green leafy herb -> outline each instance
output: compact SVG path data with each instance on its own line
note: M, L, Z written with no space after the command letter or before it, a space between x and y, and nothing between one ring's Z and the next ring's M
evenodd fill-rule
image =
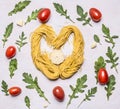
M95 76L97 83L98 81L97 77L99 69L101 68L105 68L106 66L106 64L104 59L101 55L96 62L95 60L94 70L95 69L96 76Z
M110 31L110 29L103 24L102 25L102 32L103 32L105 36L103 37L105 37L105 41L112 44L112 48L114 48L115 44L114 39L119 38L119 36L115 35L111 36Z
M96 92L97 92L97 87L93 87L95 88L90 88L92 89L88 90L88 92L89 93L85 94L85 97L78 106L79 108L80 106L83 102L88 100L89 102L91 99L91 97L94 97Z
M83 8L81 6L77 5L77 14L81 17L76 19L79 21L84 22L83 25L85 25L90 24L88 25L92 26L90 23L91 20L89 16L88 18L88 12L84 12Z
M114 68L117 73L118 73L117 67L118 63L117 62L119 58L119 57L116 56L116 52L113 52L111 48L109 47L108 47L106 55L109 59L105 61L108 63L111 63L112 64L111 69Z
M21 48L26 44L28 43L23 41L27 39L27 37L24 37L25 35L23 31L22 33L19 37L19 40L16 40L16 44L18 45L18 50L21 51Z
M9 95L8 91L8 87L7 83L3 80L2 81L2 87L1 85L2 89L1 91L5 93L6 97L7 96Z
M31 1L27 0L23 0L25 1L21 1L16 4L15 5L13 10L8 13L9 16L13 16L11 15L18 13L16 12L21 12L25 7L26 9L26 5L27 7Z
M116 83L115 80L115 76L114 75L110 75L109 79L109 83L108 81L106 88L105 86L105 90L107 91L107 100L109 100L109 98L112 94L112 91L115 90L115 87L114 87Z
M100 41L99 36L95 34L94 35L94 41L100 44L101 44Z
M6 42L7 42L8 38L11 34L13 29L13 22L9 24L6 28L5 32L3 36L4 36L4 39L2 39L3 43L3 47L4 47Z
M14 71L17 70L17 59L11 59L9 65L10 77L12 78L14 75Z
M67 109L68 107L71 103L71 102L74 98L78 98L79 97L75 94L82 93L84 92L84 88L88 87L86 86L88 85L85 85L86 80L87 82L87 75L83 75L82 77L77 79L76 84L76 86L74 88L71 84L70 87L72 91L72 94L68 96L70 97L70 98L67 104Z
M32 20L36 20L37 18L38 12L42 9L37 10L37 9L33 11L32 11L31 15L27 17L27 19L25 23L26 24L32 21Z
M60 16L65 16L66 18L67 19L68 19L72 22L74 23L73 19L72 21L70 17L70 16L67 15L67 10L64 10L62 5L61 5L58 3L53 3L54 7L55 7L57 12L60 14L62 15Z
M29 109L30 109L30 100L28 96L25 96L24 102L25 100L26 105L28 108Z
M39 96L44 98L48 103L50 103L46 97L45 97L44 93L41 89L38 84L38 78L36 76L35 79L33 79L31 74L25 73L23 73L23 77L24 77L23 81L26 83L30 84L26 86L26 88L31 89L35 89L39 95Z

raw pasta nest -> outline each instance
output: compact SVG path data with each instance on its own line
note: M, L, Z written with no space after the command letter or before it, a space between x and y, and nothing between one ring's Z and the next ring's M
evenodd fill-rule
M77 72L81 66L84 60L84 41L81 33L77 27L72 25L69 25L62 28L58 36L55 33L54 29L52 27L45 24L42 24L34 31L31 37L31 53L33 61L34 65L35 63L36 68L40 70L46 77L52 80L54 80L60 78L65 79L69 78ZM41 38L43 37L49 45L51 45L54 49L58 50L67 42L69 37L72 33L74 34L73 43L73 49L72 54L65 58L65 59L61 64L57 65L53 64L49 58L48 54L47 53L43 53L40 48L41 48L40 46Z

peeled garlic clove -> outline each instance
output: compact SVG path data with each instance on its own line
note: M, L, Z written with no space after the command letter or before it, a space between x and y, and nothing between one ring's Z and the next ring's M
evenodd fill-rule
M19 20L17 23L17 25L21 27L24 26L25 22L23 20Z
M97 45L96 41L95 43L94 41L91 46L91 49L94 49Z
M44 104L43 107L46 108L48 107L48 104Z

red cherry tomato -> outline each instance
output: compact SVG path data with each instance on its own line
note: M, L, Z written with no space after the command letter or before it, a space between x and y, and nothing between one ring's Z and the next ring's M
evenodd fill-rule
M104 85L104 84L108 83L109 77L108 79L108 74L106 70L107 69L101 68L98 72L98 81L99 83Z
M6 51L6 56L8 59L14 57L16 53L16 48L13 46L9 46Z
M53 94L58 101L63 101L64 99L65 93L64 95L64 90L61 88L63 87L57 86L53 89Z
M89 11L89 13L91 17L92 20L96 22L99 22L100 21L102 16L101 12L97 9L95 8L91 8Z
M21 92L21 88L16 86L17 87L12 87L8 90L10 95L15 96L19 95Z
M51 12L49 8L44 8L42 9L38 12L38 16L37 16L40 22L45 23L49 20Z

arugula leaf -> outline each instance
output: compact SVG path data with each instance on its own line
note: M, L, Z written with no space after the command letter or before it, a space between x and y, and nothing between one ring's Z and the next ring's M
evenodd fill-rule
M93 87L95 88L90 88L92 89L88 90L88 92L89 93L85 94L85 97L78 106L79 108L80 106L83 102L88 100L89 102L91 99L91 97L94 97L96 92L97 92L97 87Z
M36 20L37 18L38 12L42 9L37 10L37 9L33 11L32 11L31 15L27 17L27 19L25 23L26 24L32 21L32 20Z
M110 35L110 31L108 27L106 27L103 23L102 26L102 31L105 35L109 36Z
M115 44L114 39L119 38L119 36L115 35L111 36L110 31L110 29L103 24L102 25L102 32L103 32L105 36L103 37L105 37L105 41L108 43L111 43L112 44L112 48L114 48Z
M115 90L115 87L114 87L116 83L115 80L115 76L114 75L110 75L109 79L109 83L108 81L106 88L105 86L105 89L107 93L106 96L107 94L107 99L108 101L111 95L112 95L112 91Z
M16 12L20 12L25 8L27 8L25 7L29 5L31 1L27 0L23 0L25 1L21 1L16 4L15 5L13 10L8 13L8 16L13 16L11 15L18 13Z
M32 77L32 75L24 72L23 75L24 79L23 80L24 82L30 84L26 86L26 88L31 89L35 89L39 95L39 96L44 98L48 103L50 103L46 97L45 97L44 93L41 89L38 84L38 78L36 76L34 80Z
M111 63L112 64L111 69L112 69L113 67L118 74L118 71L116 67L118 66L117 60L118 62L119 57L116 56L116 52L113 52L111 48L109 47L108 47L106 55L109 59L105 61L108 63Z
M64 10L62 5L58 3L53 3L54 7L55 7L57 12L60 14L62 15L60 16L65 16L66 18L67 19L74 23L73 19L72 21L70 17L70 16L67 15L67 10Z
M106 64L104 59L101 55L97 60L96 62L95 60L94 70L95 68L96 77L95 75L96 81L96 83L98 83L98 79L97 78L98 72L100 68L105 68L106 66Z
M87 80L87 75L86 74L84 75L80 78L78 78L76 82L76 86L74 88L71 84L70 87L72 91L73 91L71 95L69 95L70 98L67 104L67 109L68 107L71 103L71 102L74 98L78 98L79 97L75 94L82 93L83 93L85 88L88 86L85 84Z
M21 51L21 48L26 44L28 43L23 41L27 39L27 37L24 37L25 35L23 31L19 37L19 40L16 40L16 44L18 45L18 50Z
M28 96L25 96L24 100L26 104L26 105L28 108L29 109L30 109L30 100Z
M100 44L101 44L100 41L99 36L95 34L94 35L94 41Z
M88 25L92 26L90 23L91 20L89 16L88 18L88 12L84 12L83 8L81 6L77 5L77 14L81 17L79 18L75 18L79 21L84 22L83 25L85 25L90 24Z
M11 34L13 29L13 22L9 24L6 28L4 35L3 34L4 38L2 39L3 43L3 47L4 47L6 42L7 42L8 38Z
M17 70L17 59L11 59L9 65L10 77L12 78L14 75L14 71Z
M3 79L2 82L2 87L1 85L2 89L1 91L5 93L6 97L7 96L9 95L8 90L8 85Z

